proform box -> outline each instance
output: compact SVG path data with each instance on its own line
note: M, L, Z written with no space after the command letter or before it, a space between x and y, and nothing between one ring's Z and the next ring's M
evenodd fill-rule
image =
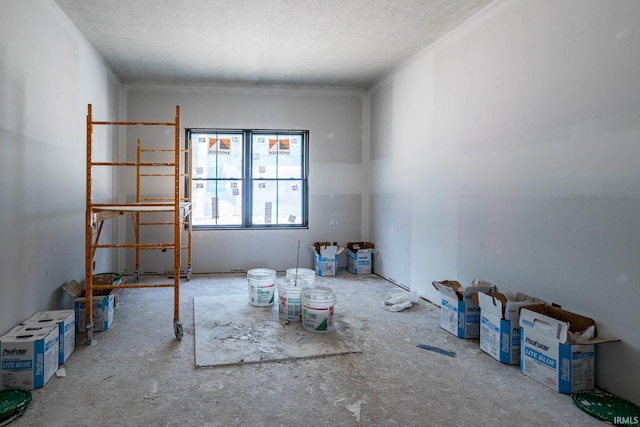
M458 281L447 280L439 282L432 282L433 286L441 293L441 327L460 338L479 338L480 308L472 299L472 294L480 292L485 293L492 293L496 291L495 285L481 280L474 279L469 287L464 287Z
M16 388L32 390L43 387L54 374L58 368L59 338L59 331L57 325L51 326L18 325L9 332L0 338L0 362L1 366L0 375L0 389L12 389Z
M92 303L92 313L93 331L98 332L107 331L113 322L114 316L115 297L116 289L106 289L104 290L93 290ZM86 332L86 306L85 291L77 281L73 280L63 286L64 290L74 298L76 332L81 333Z
M338 255L344 251L344 247L338 246L329 242L316 242L312 247L314 254L314 268L318 276L335 276L337 272L338 259Z
M98 332L107 331L113 322L114 316L115 297L116 289L109 290L95 290L92 299L92 309L93 331ZM74 299L74 303L76 322L76 332L81 333L86 331L86 302L83 291L79 297Z
M373 271L373 255L375 251L374 243L369 242L351 242L347 244L347 265L348 271L354 274L371 274Z
M545 303L541 300L518 292L514 300L509 300L502 294L497 292L490 294L478 293L473 296L480 308L480 349L500 362L507 364L520 364L521 338L519 320L521 307Z
M520 369L522 373L536 380L561 393L570 394L577 391L594 389L595 365L595 344L616 341L616 339L598 339L594 320L553 306L531 306L521 310L520 318L521 334L521 354ZM581 335L575 340L569 337L573 335Z
M21 323L24 325L52 326L58 327L59 331L59 358L58 363L63 364L69 357L75 348L75 319L74 310L55 310L51 311L45 311L36 313Z

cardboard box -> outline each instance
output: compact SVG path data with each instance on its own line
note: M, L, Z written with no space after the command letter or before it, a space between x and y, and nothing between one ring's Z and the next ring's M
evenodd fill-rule
M474 301L480 308L480 348L499 362L507 364L519 364L521 344L520 339L520 327L519 323L520 311L522 307L545 303L541 300L518 292L514 300L509 300L502 294L497 292L490 294L478 293L474 295Z
M479 338L480 311L480 307L473 301L472 294L479 292L486 293L491 293L496 292L496 288L492 283L474 279L469 287L464 287L458 281L447 280L439 282L434 281L432 284L441 294L441 327L459 338Z
M59 364L63 364L69 357L75 348L75 317L74 310L55 310L53 311L45 311L36 313L21 324L25 325L56 326L59 330Z
M94 332L107 331L113 322L114 316L115 297L116 289L110 290L95 290L92 299L92 310L93 328ZM79 334L86 331L86 302L83 291L80 296L74 299L76 330Z
M59 330L57 325L51 326L19 325L0 338L0 389L12 389L17 388L31 390L42 388L58 369L59 347Z
M616 339L598 339L594 320L553 306L530 306L522 309L519 323L521 327L521 356L520 369L522 373L561 393L570 394L577 391L594 389L595 367L595 344L616 341ZM580 343L570 339L570 335L586 330L592 326L593 338Z
M116 289L107 289L105 290L93 290L92 305L93 332L107 331L111 325L114 317L115 297ZM63 289L74 298L76 332L81 333L86 332L86 306L85 291L77 281L73 280L63 286Z
M363 274L373 274L373 255L375 251L374 244L370 242L351 242L347 244L347 265L348 271L356 275Z
M345 248L329 242L316 242L312 247L314 254L314 269L318 276L335 276L337 272L338 262L338 256L343 252Z

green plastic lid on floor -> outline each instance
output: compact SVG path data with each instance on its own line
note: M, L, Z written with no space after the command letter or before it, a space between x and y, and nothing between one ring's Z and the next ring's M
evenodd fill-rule
M11 390L4 390L0 391L0 426L4 426L8 425L23 415L32 399L31 391L26 390L9 389Z
M607 392L597 390L583 391L572 393L573 400L578 407L585 412L601 420L610 422L615 425L623 425L628 426L635 425L640 426L640 407L631 402Z

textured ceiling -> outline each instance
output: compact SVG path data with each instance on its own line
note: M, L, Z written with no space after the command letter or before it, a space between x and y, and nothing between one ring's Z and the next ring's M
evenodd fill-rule
M366 88L489 4L493 0L179 0L54 0L125 83L155 82L160 83L230 83L321 86Z

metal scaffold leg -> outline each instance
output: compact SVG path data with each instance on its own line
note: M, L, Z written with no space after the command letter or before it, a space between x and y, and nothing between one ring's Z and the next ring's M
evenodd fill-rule
M183 336L183 325L181 321L179 320L174 320L174 329L175 335L178 340L182 340Z
M93 339L93 323L87 323L86 326L86 344L89 345L95 345L97 341Z

